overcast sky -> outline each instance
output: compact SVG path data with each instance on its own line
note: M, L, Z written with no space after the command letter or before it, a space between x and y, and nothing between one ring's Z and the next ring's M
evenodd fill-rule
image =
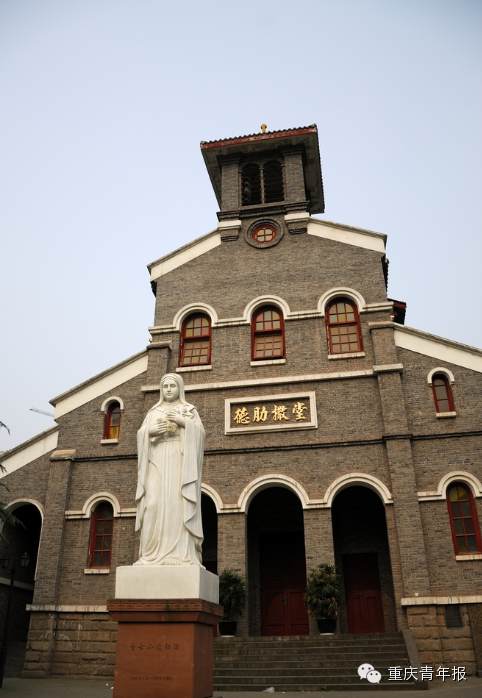
M50 427L54 420L29 411L30 407L54 411L48 400L138 351L147 345L155 307L146 264L216 227L217 205L199 149L200 141L259 132L262 122L270 130L318 124L327 219L388 234L389 296L408 302L407 325L464 343L482 347L482 322L476 318L481 301L482 137L482 2L475 0L272 0L162 2L157 0L0 0L0 232L1 236L0 311L0 418L12 431L0 431L0 450L8 449Z

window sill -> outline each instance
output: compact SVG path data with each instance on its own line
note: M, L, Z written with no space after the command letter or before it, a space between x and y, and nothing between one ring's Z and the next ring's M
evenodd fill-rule
M482 560L482 553L471 553L473 554L468 554L456 555L456 561Z
M250 362L250 366L268 365L281 364L285 364L286 362L286 358L280 358L280 359L258 360L252 361Z
M110 568L87 568L85 569L84 570L84 574L95 574L93 575L100 574L109 574L110 572Z
M328 358L330 360L342 359L351 358L361 358L365 357L365 352L352 352L350 353L346 353L331 355L329 353Z
M119 440L117 439L102 439L100 443L104 445L113 444L118 444Z
M187 372L199 371L208 370L212 370L212 365L195 365L193 366L185 366L176 368L176 373Z
M436 417L439 418L451 418L456 416L456 412L454 411L452 412L436 413Z

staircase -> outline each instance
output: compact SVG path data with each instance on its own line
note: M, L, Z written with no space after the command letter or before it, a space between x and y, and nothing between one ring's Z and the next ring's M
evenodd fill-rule
M263 691L272 685L277 691L371 690L408 690L428 688L427 682L388 681L390 666L410 667L410 663L402 633L385 633L385 634L279 637L214 638L214 686L216 691ZM372 684L366 680L360 680L357 670L362 663L369 663L383 675L379 684Z

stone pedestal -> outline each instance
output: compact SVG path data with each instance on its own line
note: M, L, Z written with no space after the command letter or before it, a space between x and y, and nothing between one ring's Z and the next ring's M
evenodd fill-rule
M222 619L223 609L218 603L218 577L199 567L140 567L118 568L116 582L116 599L107 601L107 608L114 620L118 622L118 633L113 698L210 698L213 693L213 627Z

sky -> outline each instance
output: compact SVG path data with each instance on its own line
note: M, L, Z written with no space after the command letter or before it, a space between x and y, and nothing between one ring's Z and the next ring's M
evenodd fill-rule
M232 1L91 0L0 0L0 418L11 430L0 429L0 451L11 448L54 425L52 418L30 411L31 407L54 412L48 400L145 348L155 308L146 264L217 227L217 205L199 149L199 142L259 132L262 122L271 130L318 124L326 210L320 218L385 233L390 264L388 296L407 302L406 325L482 348L482 323L473 319L481 298L482 146L482 3L478 0L295 0Z

